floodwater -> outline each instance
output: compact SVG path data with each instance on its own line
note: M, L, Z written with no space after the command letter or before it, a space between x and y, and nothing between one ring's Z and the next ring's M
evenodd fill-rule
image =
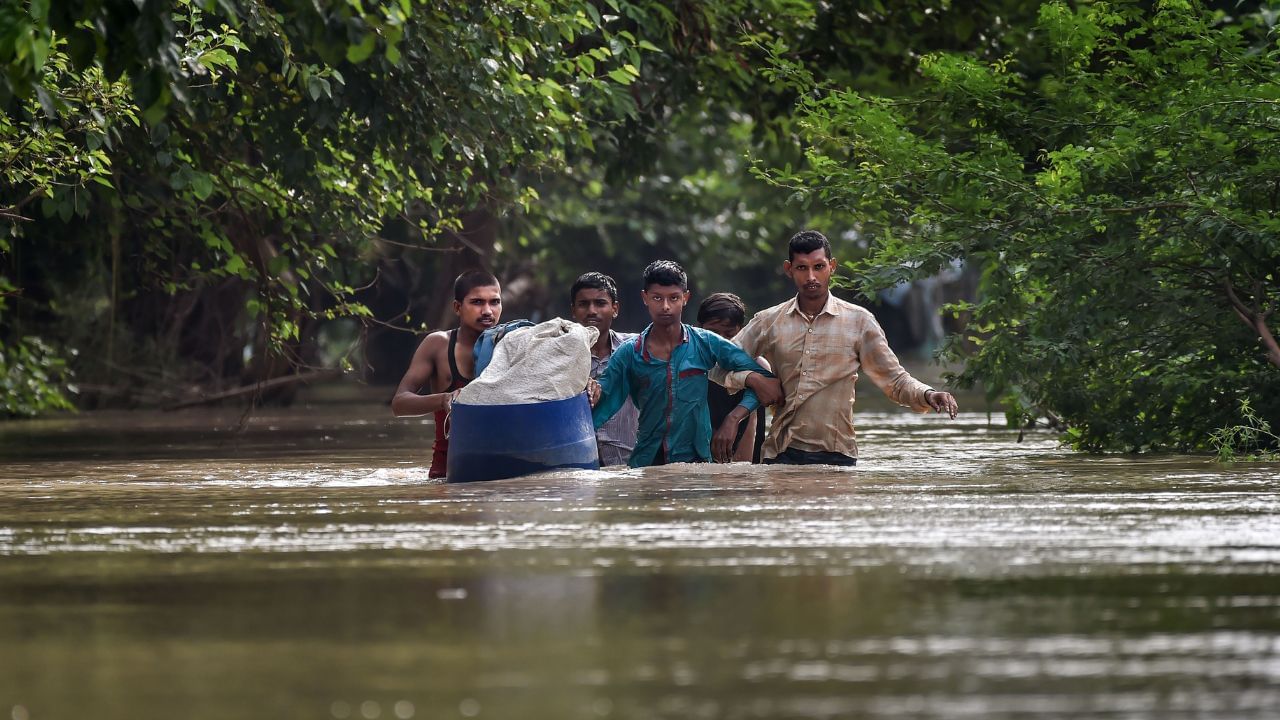
M1280 706L1280 465L1219 465L1204 457L1088 457L1064 451L1048 433L1017 434L975 412L953 421L884 410L857 413L863 462L856 470L707 466L565 473L469 485L443 485L426 478L430 424L391 419L385 404L363 403L261 411L245 421L231 411L102 414L0 425L0 719L457 718L983 718L1277 718Z

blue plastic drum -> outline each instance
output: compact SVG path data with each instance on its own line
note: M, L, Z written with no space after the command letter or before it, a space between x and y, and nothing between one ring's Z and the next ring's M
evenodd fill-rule
M589 399L583 394L562 400L510 405L471 405L454 402L450 417L447 482L465 482L511 478L559 468L599 469L598 455Z

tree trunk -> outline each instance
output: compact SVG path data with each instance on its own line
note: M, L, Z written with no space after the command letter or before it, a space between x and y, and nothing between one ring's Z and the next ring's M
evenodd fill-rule
M1267 323L1268 313L1263 310L1267 299L1266 292L1261 283L1255 283L1253 302L1253 306L1246 304L1240 297L1229 278L1224 281L1225 294L1237 316L1258 335L1266 349L1266 356L1270 363L1280 369L1280 346Z
M403 374L421 339L421 334L400 329L425 325L428 332L453 327L457 322L452 308L454 279L463 271L476 268L492 269L498 222L490 209L482 206L463 214L461 231L447 233L442 240L456 248L456 252L419 253L396 250L395 245L379 265L379 279L375 286L357 297L370 308L381 323L369 326L364 343L364 380L376 384L395 384Z
M1272 332L1265 322L1265 316L1254 316L1254 326L1264 344L1267 349L1267 356L1269 361L1278 368L1280 368L1280 345Z
M497 218L487 207L481 206L462 216L462 229L458 232L450 232L445 236L451 241L464 247L462 252L445 255L437 270L430 297L428 313L424 315L431 330L452 327L456 322L456 315L453 310L453 286L455 278L464 271L477 268L491 270L497 231Z

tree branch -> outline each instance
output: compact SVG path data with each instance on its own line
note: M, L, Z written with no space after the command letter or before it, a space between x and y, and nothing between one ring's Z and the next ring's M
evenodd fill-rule
M1268 361L1280 369L1280 345L1266 322L1266 313L1246 305L1238 296L1229 278L1225 278L1222 283L1227 297L1238 317L1258 335L1266 349ZM1254 299L1261 302L1260 298Z
M165 406L163 410L170 411L195 406L215 403L224 400L256 395L266 390L295 383L306 383L337 378L344 372L340 369L335 368L279 377L238 388L176 403Z

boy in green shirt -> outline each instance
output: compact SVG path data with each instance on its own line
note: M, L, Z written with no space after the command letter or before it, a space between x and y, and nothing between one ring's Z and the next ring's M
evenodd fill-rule
M775 377L739 348L714 333L682 323L681 315L690 295L685 271L673 261L656 261L645 268L643 300L653 322L636 338L618 347L599 381L599 396L594 405L593 418L596 429L609 420L628 396L639 409L639 429L629 465L639 467L677 462L729 461L739 422L759 406L761 397L770 404L781 398L781 388ZM716 432L713 441L707 398L708 371L717 364L728 372L751 371L747 379L748 391Z

